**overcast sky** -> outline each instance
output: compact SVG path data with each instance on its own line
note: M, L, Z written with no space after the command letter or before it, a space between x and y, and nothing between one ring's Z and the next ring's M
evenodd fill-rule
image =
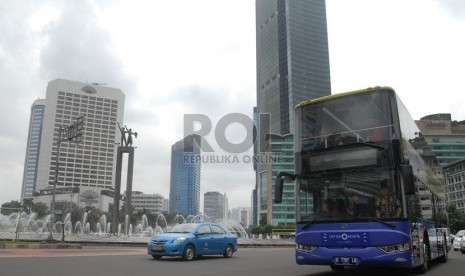
M208 115L214 124L223 116L230 113L242 113L250 116L256 103L255 14L255 0L208 0L148 1L122 0L118 1L2 0L0 4L0 112L2 130L0 136L0 204L13 200L19 200L20 196L31 105L36 98L45 98L47 82L59 78L87 82L107 83L111 87L120 88L126 95L124 123L138 132L133 189L148 193L158 193L168 198L169 193L171 145L183 137L183 114L198 113ZM463 99L465 88L465 0L389 0L383 1L327 0L327 13L332 91L336 93L378 85L388 85L396 90L415 119L434 113L451 113L454 120L465 120L465 105ZM254 172L251 164L242 163L236 164L202 164L201 192L216 191L227 193L230 207L250 206L251 192L254 186ZM242 126L235 124L226 131L232 141L240 142L244 133Z

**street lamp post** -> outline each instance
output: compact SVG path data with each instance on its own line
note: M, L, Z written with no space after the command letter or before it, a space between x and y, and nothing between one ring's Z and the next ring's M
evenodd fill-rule
M54 218L55 206L55 200L56 188L58 181L59 168L60 148L62 141L73 141L77 143L81 142L82 138L83 132L84 117L78 117L76 123L66 128L60 126L58 130L57 148L56 161L54 181L52 192L52 198L50 210L51 214L50 219L50 228L49 235L47 240L52 241L54 240L52 231L53 229ZM63 138L63 131L66 134Z
M62 130L64 129L60 126L58 134L57 147L56 162L55 171L54 182L52 192L52 198L50 210L51 210L50 223L50 227L48 239L50 241L54 240L53 239L53 235L52 233L54 220L55 202L55 194L56 186L58 181L59 163L60 147L62 139L61 140L62 134Z

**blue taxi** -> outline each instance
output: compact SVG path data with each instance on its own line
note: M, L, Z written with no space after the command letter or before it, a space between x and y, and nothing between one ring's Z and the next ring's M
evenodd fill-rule
M184 260L189 261L195 258L204 255L222 255L226 258L232 257L233 253L237 251L238 245L236 236L228 231L220 225L208 222L203 223L192 223L178 224L168 230L162 234L154 236L147 244L147 253L155 259L160 259L164 256L181 256Z

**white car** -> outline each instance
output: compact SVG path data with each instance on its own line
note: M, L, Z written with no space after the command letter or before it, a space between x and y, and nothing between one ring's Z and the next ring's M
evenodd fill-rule
M462 237L460 244L460 250L462 254L465 254L465 239Z
M453 243L453 247L454 251L456 251L460 250L461 246L461 240L464 239L465 231L465 230L459 230L455 236Z

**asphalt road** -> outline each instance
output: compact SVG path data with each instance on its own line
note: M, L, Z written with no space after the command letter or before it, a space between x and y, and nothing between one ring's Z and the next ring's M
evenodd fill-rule
M222 257L207 257L189 262L185 262L178 258L164 258L160 260L154 260L146 254L144 248L106 247L85 247L82 249L54 250L27 250L23 249L9 250L0 250L0 276L28 275L67 276L89 276L94 275L98 276L141 275L187 275L191 276L200 275L218 275L225 276L229 275L242 276L252 275L256 276L285 275L319 275L323 276L338 275L392 275L396 274L413 275L405 272L382 270L355 271L333 272L329 267L315 266L299 266L294 263L294 248L241 248L230 260ZM426 276L462 275L465 263L465 256L458 252L450 251L448 264L433 264Z

